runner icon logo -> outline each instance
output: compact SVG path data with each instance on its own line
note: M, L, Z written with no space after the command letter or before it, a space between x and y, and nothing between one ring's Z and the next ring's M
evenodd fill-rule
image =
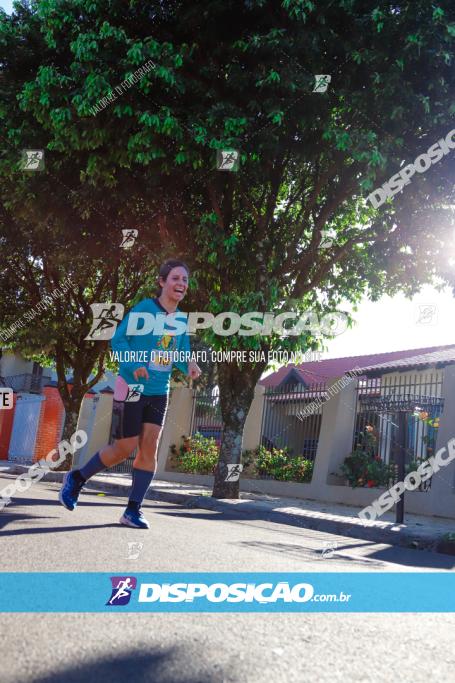
M122 232L123 237L120 246L121 248L128 249L133 246L138 235L138 229L123 229Z
M239 167L239 151L234 149L228 149L226 150L217 150L217 169L220 170L233 171L237 171Z
M132 590L136 589L137 581L136 577L115 576L110 578L112 585L112 589L110 598L106 604L114 606L127 605L130 601Z
M338 548L338 543L336 542L332 542L328 541L330 542L323 542L323 547L320 555L321 559L329 559L333 557L337 548Z
M315 80L315 84L312 92L324 93L326 92L329 84L331 80L331 75L318 74L314 76Z
M139 401L142 394L144 390L144 384L128 384L128 392L124 402L135 402Z
M238 481L241 473L243 469L243 464L227 464L228 473L225 479L225 481Z
M122 320L124 312L124 306L119 303L94 303L89 306L92 308L93 320L91 330L84 340L91 340L95 341L104 340L110 340L114 336L118 323Z
M128 554L126 558L127 559L138 559L138 558L143 547L143 543L141 542L128 542Z
M44 150L22 150L21 161L21 170L34 171L40 171L44 170Z

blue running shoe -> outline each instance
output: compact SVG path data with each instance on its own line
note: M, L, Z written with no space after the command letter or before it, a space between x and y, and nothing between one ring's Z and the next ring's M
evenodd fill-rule
M120 523L127 526L135 528L148 529L150 528L150 524L143 515L140 508L134 509L126 508L126 509L120 519Z
M62 487L59 493L59 500L63 506L72 511L77 505L79 494L85 482L76 477L74 472L70 472L66 473L63 479Z

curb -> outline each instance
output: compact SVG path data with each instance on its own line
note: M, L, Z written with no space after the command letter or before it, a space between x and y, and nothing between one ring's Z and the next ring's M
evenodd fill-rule
M146 494L145 499L177 504L189 508L197 508L226 513L239 517L254 517L262 520L366 540L376 543L385 543L405 547L438 551L448 554L448 550L442 550L446 545L441 534L430 534L422 532L415 532L390 522L372 523L366 527L361 521L348 521L344 518L329 519L322 516L317 517L314 512L310 514L287 511L283 512L271 509L270 505L262 501L236 500L229 501L183 491L182 492L161 490L152 486ZM87 482L84 488L104 491L121 496L128 496L130 485L123 482L103 481L103 476L96 476ZM62 482L65 472L48 472L42 477L42 481ZM28 466L15 465L4 471L10 474L21 474L29 470Z

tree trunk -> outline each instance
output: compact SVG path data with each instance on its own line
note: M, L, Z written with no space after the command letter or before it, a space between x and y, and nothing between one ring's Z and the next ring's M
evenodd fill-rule
M77 429L77 425L81 404L84 396L89 388L87 381L88 378L85 373L81 373L81 359L76 355L73 364L73 379L71 389L68 385L66 377L66 368L61 348L57 347L55 351L58 389L65 409L65 422L63 431L62 440L70 441L71 437ZM67 471L71 469L72 463L72 455L67 455L65 459L56 469L56 471Z
M218 373L220 392L220 403L224 427L222 435L219 459L215 472L215 478L212 496L216 498L239 499L239 481L225 481L228 474L228 464L239 464L241 460L243 433L245 423L254 395L255 386L263 371L265 364L247 365L240 369L236 364L218 364Z
M62 440L70 441L72 436L77 429L78 418L83 396L82 394L73 395L72 393L69 401L64 399L65 414L65 422L63 431ZM67 471L71 469L72 465L72 457L69 453L65 459L55 470L58 471Z

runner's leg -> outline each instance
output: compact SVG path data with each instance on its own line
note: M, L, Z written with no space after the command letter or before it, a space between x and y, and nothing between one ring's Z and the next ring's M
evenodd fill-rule
M113 445L108 445L95 455L79 470L74 470L74 477L78 480L83 480L82 483L104 469L112 467L128 458L138 444L138 438L141 431L143 418L144 402L142 398L138 401L133 402L117 401L114 400L113 411L113 435L115 439Z
M161 434L167 408L167 396L150 397L144 410L144 422L139 440L138 452L133 463L132 487L126 511L121 519L121 523L128 523L139 528L149 528L149 524L142 514L140 508L154 475L156 467L156 458L159 440Z
M143 415L143 402L140 398L138 402L114 401L113 412L113 434L115 441L98 452L81 468L69 472L65 475L59 495L60 502L69 510L74 510L77 505L79 495L83 486L89 478L105 469L113 466L125 460L133 451L137 447L139 434L141 430Z

